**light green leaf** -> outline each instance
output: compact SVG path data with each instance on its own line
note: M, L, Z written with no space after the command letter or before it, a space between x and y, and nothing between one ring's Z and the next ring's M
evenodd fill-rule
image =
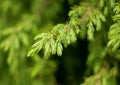
M58 42L57 45L57 52L58 56L61 56L62 55L62 51L63 49L62 44Z
M51 53L50 45L50 41L49 41L45 43L44 52L44 56L47 60L50 55Z
M51 45L51 50L52 54L55 54L56 53L57 45L57 44L54 39L51 39L50 43Z

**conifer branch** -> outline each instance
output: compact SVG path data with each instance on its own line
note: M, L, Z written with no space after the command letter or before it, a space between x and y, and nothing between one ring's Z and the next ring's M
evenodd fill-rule
M80 26L83 22L84 24L84 22L86 19L86 17L87 19L90 13L91 13L92 9L91 7L88 7L85 13L78 23Z
M107 47L112 47L112 52L115 52L119 50L120 44L120 29L119 31L120 27L120 4L115 4L114 10L113 10L115 15L113 17L113 21L116 22L112 25L111 26L109 31L108 34L109 41L107 45L109 46Z
M53 29L48 33L44 33L40 34L35 37L35 41L36 40L38 41L32 46L32 50L29 51L28 56L33 55L40 51L42 49L44 49L44 55L47 59L51 54L53 54L57 53L60 57L62 54L63 46L66 47L70 44L75 42L77 38L77 36L80 32L80 28L79 28L82 24L87 22L88 30L88 38L91 40L93 38L93 34L94 30L95 29L93 25L96 25L96 29L99 31L101 27L101 20L104 21L105 21L105 19L103 15L101 14L99 10L93 9L91 8L93 7L85 7L81 5L74 9L69 12L70 21L66 24L59 24L53 27ZM52 46L54 43L55 45L52 48ZM97 14L98 14L100 15L96 17ZM81 14L82 16L80 19ZM82 9L83 8L85 9Z

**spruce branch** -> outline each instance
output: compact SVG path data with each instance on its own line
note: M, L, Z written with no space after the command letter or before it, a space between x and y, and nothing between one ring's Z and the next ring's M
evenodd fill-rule
M116 3L113 11L114 13L113 19L114 23L113 26L112 24L108 33L108 37L109 41L107 45L107 46L111 48L112 46L112 52L115 52L119 50L120 44L120 29L119 31L120 27L120 4L117 3L117 5Z
M56 54L57 53L60 57L62 54L63 47L67 47L69 44L74 43L77 39L77 35L79 35L80 31L81 31L80 26L82 26L83 23L87 23L88 31L88 36L89 40L92 40L94 33L93 33L95 28L94 27L95 25L98 32L101 28L101 21L105 21L105 18L99 10L92 7L89 7L88 3L82 3L87 5L87 7L83 5L81 5L77 7L76 7L72 10L69 12L69 15L70 19L68 23L64 24L58 24L55 26L53 28L50 32L46 33L44 33L38 34L35 38L36 42L37 43L33 44L32 49L28 52L28 56L32 56L37 53L41 50L44 49L44 57L46 58L50 58L48 57L52 54ZM55 45L53 45L53 43L54 42ZM52 44L53 46L52 48ZM54 48L54 52L53 50Z
M82 85L111 85L109 84L114 85L116 85L116 76L118 75L118 71L117 73L118 69L116 65L114 66L110 69L111 68L107 69L109 68L102 68L99 73L93 75L89 77L85 78L85 80L83 84L79 84ZM111 80L111 81L110 82L110 80Z

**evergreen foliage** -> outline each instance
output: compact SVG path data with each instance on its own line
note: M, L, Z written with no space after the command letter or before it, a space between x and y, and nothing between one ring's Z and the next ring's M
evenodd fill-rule
M119 69L120 57L120 30L119 32L120 24L120 2L117 0L1 0L0 3L0 62L0 72L1 76L0 81L0 85L79 85L119 85L120 83L118 80L120 79ZM88 53L86 54L81 51L78 53L82 53L79 55L75 54L80 48L75 48L76 44L77 46L83 41L87 42L87 48L82 48L86 46L81 46L82 51L88 49ZM55 77L56 72L62 74L61 70L65 70L67 73L63 83L59 82L60 80ZM59 69L60 62L64 63L65 69L60 69L60 73L56 70ZM78 70L78 66L81 73L75 73L74 67L76 66ZM68 47L73 47L75 52L73 55ZM72 9L69 10L68 16L68 20L66 20L68 8L72 6ZM53 56L63 56L59 58L64 60L56 60L59 59ZM84 61L84 55L87 55ZM79 2L81 4L75 4ZM32 43L34 43L32 47L31 46Z

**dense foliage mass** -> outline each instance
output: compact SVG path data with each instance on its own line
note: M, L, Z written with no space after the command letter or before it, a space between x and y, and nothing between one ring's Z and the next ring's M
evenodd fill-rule
M119 0L0 0L0 76L1 74L0 81L0 85L119 85L120 73L119 69L120 69L119 65L120 61L120 48L119 50L120 44L120 29L119 31L120 25L120 4Z

